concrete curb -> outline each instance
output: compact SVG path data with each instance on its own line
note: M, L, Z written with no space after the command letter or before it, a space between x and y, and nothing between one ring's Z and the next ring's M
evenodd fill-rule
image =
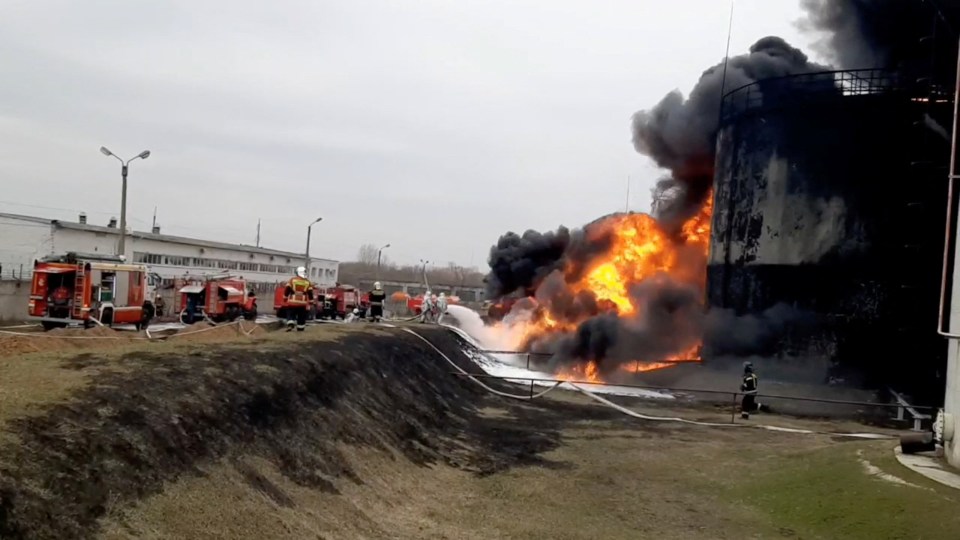
M895 457L900 464L925 477L948 487L960 490L960 474L943 467L942 459L928 453L924 454L903 454L898 446L894 448Z

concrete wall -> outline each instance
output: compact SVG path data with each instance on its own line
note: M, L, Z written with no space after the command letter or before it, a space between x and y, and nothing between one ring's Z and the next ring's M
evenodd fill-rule
M22 321L27 318L27 304L29 299L30 285L30 281L25 281L21 282L13 279L2 279L0 282L0 323L6 323Z
M0 279L11 279L15 276L19 277L21 270L27 278L32 274L33 260L53 252L53 237L51 224L42 220L25 219L0 215Z

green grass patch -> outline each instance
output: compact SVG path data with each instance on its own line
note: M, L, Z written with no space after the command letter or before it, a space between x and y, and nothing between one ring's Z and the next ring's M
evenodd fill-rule
M893 456L890 442L861 445L849 443L783 457L762 470L746 473L748 480L735 484L733 496L758 512L758 516L780 535L804 538L851 539L960 539L960 515L957 511L958 494L902 467ZM872 465L917 487L897 484L868 473L862 460L868 460Z

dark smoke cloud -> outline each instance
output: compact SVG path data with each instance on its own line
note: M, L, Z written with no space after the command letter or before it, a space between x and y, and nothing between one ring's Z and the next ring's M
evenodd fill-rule
M534 289L544 277L559 266L570 243L570 231L562 226L555 232L540 233L532 230L527 231L521 236L511 231L500 237L496 245L491 248L488 263L491 269L486 278L487 298L498 298L518 290L525 291Z
M960 20L960 7L955 0L801 0L801 5L808 15L801 23L801 28L827 32L827 38L819 45L824 52L840 69L880 68L919 69L930 68L926 61L943 62L942 67L956 64L956 55L946 53L951 47L955 52L956 34ZM946 38L940 42L946 46L942 54L932 54L937 44L928 40L922 41L927 36Z
M670 92L652 109L637 112L633 117L633 142L637 151L652 158L658 165L669 170L672 176L658 182L658 190L666 192L676 187L674 199L660 208L658 218L669 224L678 224L692 216L701 205L713 182L714 143L718 125L721 93L765 78L825 70L826 67L811 62L803 52L791 46L781 38L771 36L759 40L750 49L748 54L729 58L725 77L722 62L706 70L686 100L679 91Z
M613 372L619 365L636 361L657 361L691 349L701 343L710 356L745 357L760 355L775 355L790 328L816 323L815 317L785 304L778 304L756 315L739 316L729 310L703 308L702 292L698 287L676 282L666 275L659 275L634 286L630 292L635 305L641 306L640 311L629 317L618 316L615 312L600 313L582 322L573 333L560 336L549 336L531 346L534 351L554 354L553 363L563 365L589 360L596 361L601 372ZM554 318L569 315L583 316L585 312L575 309L571 311L549 311ZM579 309L590 309L591 302L580 299ZM566 292L568 298L559 302L568 302L572 296Z
M518 291L531 295L550 273L561 268L567 268L572 280L578 277L595 256L606 251L609 247L610 236L594 231L588 235L590 224L581 229L569 230L561 225L557 231L542 233L532 230L526 231L522 236L512 232L505 233L491 249L488 260L490 271L486 278L487 298L498 298Z

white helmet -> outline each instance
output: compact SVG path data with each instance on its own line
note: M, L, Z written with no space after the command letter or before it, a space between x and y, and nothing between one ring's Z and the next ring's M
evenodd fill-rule
M374 283L374 289L379 291L380 290L382 289L382 286L380 282L378 281Z
M424 297L427 298L431 296L431 292L430 290L426 290Z
M440 300L445 298L445 293L441 292L439 295Z
M306 278L306 268L302 266L300 266L296 268L296 275L301 278Z

